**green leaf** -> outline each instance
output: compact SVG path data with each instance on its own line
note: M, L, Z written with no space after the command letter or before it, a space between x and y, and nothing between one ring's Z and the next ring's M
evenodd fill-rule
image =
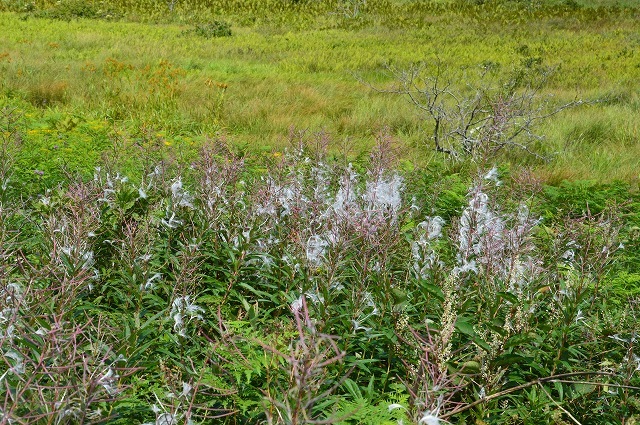
M594 385L586 383L576 383L578 384L573 384L573 389L575 394L577 394L576 398L582 397L595 391L596 387L596 385Z
M535 339L535 335L527 334L517 334L512 336L506 341L504 345L504 349L506 350L513 347L517 347L528 343Z
M474 330L473 325L467 322L460 319L455 323L455 328L460 332L467 335L472 336L476 336L476 332Z
M401 232L404 233L408 232L416 227L415 221L414 220L410 220L404 224L401 229Z
M139 329L141 330L146 329L161 316L166 312L164 310L155 314L140 325Z
M554 386L559 396L559 401L562 401L564 398L564 388L562 383L560 382L554 382Z
M474 296L469 296L466 300L461 306L459 311L464 312L466 312L469 308L473 306L473 304L477 302L477 301Z
M460 365L459 369L460 373L467 374L476 374L480 372L480 363L476 361L467 361Z
M516 296L515 295L508 292L498 292L497 295L498 297L502 298L506 301L510 302L512 304L518 304L518 300Z
M481 348L488 352L492 351L490 346L487 342L483 340L479 337L475 337L473 341L473 342Z
M393 299L394 303L394 305L398 305L403 303L403 302L407 301L408 297L406 292L398 288L392 288L391 291L391 295Z
M250 309L251 308L250 305L244 296L237 292L235 292L236 297L241 303L244 309L248 312Z
M438 300L443 301L444 299L444 294L441 289L441 288L435 285L428 283L425 281L421 281L419 285L429 293L437 298Z
M533 358L529 358L516 354L510 353L506 353L497 357L494 362L494 366L509 366L513 364L520 364L525 365Z

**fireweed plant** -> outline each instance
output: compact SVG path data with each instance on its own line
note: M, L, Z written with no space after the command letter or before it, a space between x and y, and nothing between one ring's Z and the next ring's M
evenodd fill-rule
M491 166L469 179L466 193L457 193L460 205L443 214L424 179L425 171L399 172L395 166L389 137L379 136L378 145L364 165L329 158L321 136L313 149L301 143L280 156L259 163L220 144L205 145L198 159L184 169L167 161L152 166L140 176L126 176L109 167L97 169L92 180L71 179L35 196L21 196L11 179L11 165L4 166L0 215L0 423L69 424L110 423L131 424L262 423L277 424L332 423L438 424L443 423L631 423L638 415L639 358L637 352L638 299L631 296L608 302L608 276L625 249L625 206L609 205L600 212L543 218L538 184L524 174L510 179Z

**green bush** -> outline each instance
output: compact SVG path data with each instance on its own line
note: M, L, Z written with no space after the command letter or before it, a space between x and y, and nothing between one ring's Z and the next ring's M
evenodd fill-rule
M107 2L97 2L78 0L61 0L54 3L53 7L47 7L39 9L31 7L24 10L29 16L66 21L74 19L113 19L119 15L110 6Z
M196 35L207 39L211 38L224 37L228 37L232 35L231 27L229 23L225 21L215 21L204 24L197 24L191 32Z

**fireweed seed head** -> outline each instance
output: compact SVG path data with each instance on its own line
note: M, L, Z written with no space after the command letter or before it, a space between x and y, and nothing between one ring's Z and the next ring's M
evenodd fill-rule
M312 301L315 304L324 304L325 300L322 294L315 287L315 289L308 291L305 293L305 297Z
M396 174L394 174L390 179L380 178L375 181L367 181L366 186L366 190L364 197L370 208L374 210L388 210L395 214L400 209L402 202L402 194L404 187L404 181L402 177Z
M360 330L362 330L366 333L370 332L372 329L371 327L367 327L361 324L361 322L357 320L353 319L351 321L353 329L354 334L355 333Z
M107 372L98 380L98 383L103 386L103 387L108 394L112 396L118 393L117 381L121 377L110 367Z
M426 411L418 422L419 425L421 424L428 425L439 425L440 423L440 419L430 411Z
M159 273L155 273L155 274L148 278L144 285L143 286L142 284L140 289L146 291L150 291L154 289L155 287L155 283L156 281L161 279L163 274Z
M171 184L171 193L172 201L175 205L189 208L193 208L193 202L194 198L187 191L183 189L183 185L180 176Z
M395 410L398 409L405 408L401 404L395 403L388 405L388 411L390 412Z
M169 229L174 229L178 227L183 224L183 221L177 218L176 217L175 212L173 212L169 218L168 220L164 219L161 219L161 224L168 228Z
M176 298L172 303L170 314L171 319L174 321L174 331L181 336L186 337L186 333L184 320L184 316L188 316L189 320L197 319L198 320L202 320L201 312L204 312L204 309L190 301L190 296Z
M318 267L322 265L325 258L326 248L329 244L325 239L318 235L312 235L308 240L306 246L306 256L309 263L314 266Z
M174 197L178 197L181 195L182 191L182 182L180 177L179 177L172 183L171 188L172 196Z
M290 305L290 307L293 313L298 313L302 309L304 300L303 299L304 295L301 295L301 296L294 300Z
M499 180L499 176L497 167L493 167L492 169L487 172L484 176L485 181L486 180L492 181L497 185L495 186L499 186L503 183Z

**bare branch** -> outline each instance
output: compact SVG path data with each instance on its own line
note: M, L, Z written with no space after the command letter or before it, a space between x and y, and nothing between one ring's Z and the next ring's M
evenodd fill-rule
M533 151L533 142L542 140L542 136L536 133L536 127L541 123L568 109L587 103L577 98L570 102L555 105L541 93L553 70L539 70L526 74L525 82L521 74L506 81L491 81L491 72L485 68L481 70L478 84L466 84L466 90L457 89L453 82L453 74L447 74L443 64L437 61L430 65L423 63L401 71L388 67L389 71L398 79L398 85L391 89L381 89L359 80L378 93L392 93L404 96L422 116L427 128L431 129L431 142L436 152L442 152L457 157L462 154L473 159L489 155L494 156L506 148L521 151L542 160L547 160L541 153Z

